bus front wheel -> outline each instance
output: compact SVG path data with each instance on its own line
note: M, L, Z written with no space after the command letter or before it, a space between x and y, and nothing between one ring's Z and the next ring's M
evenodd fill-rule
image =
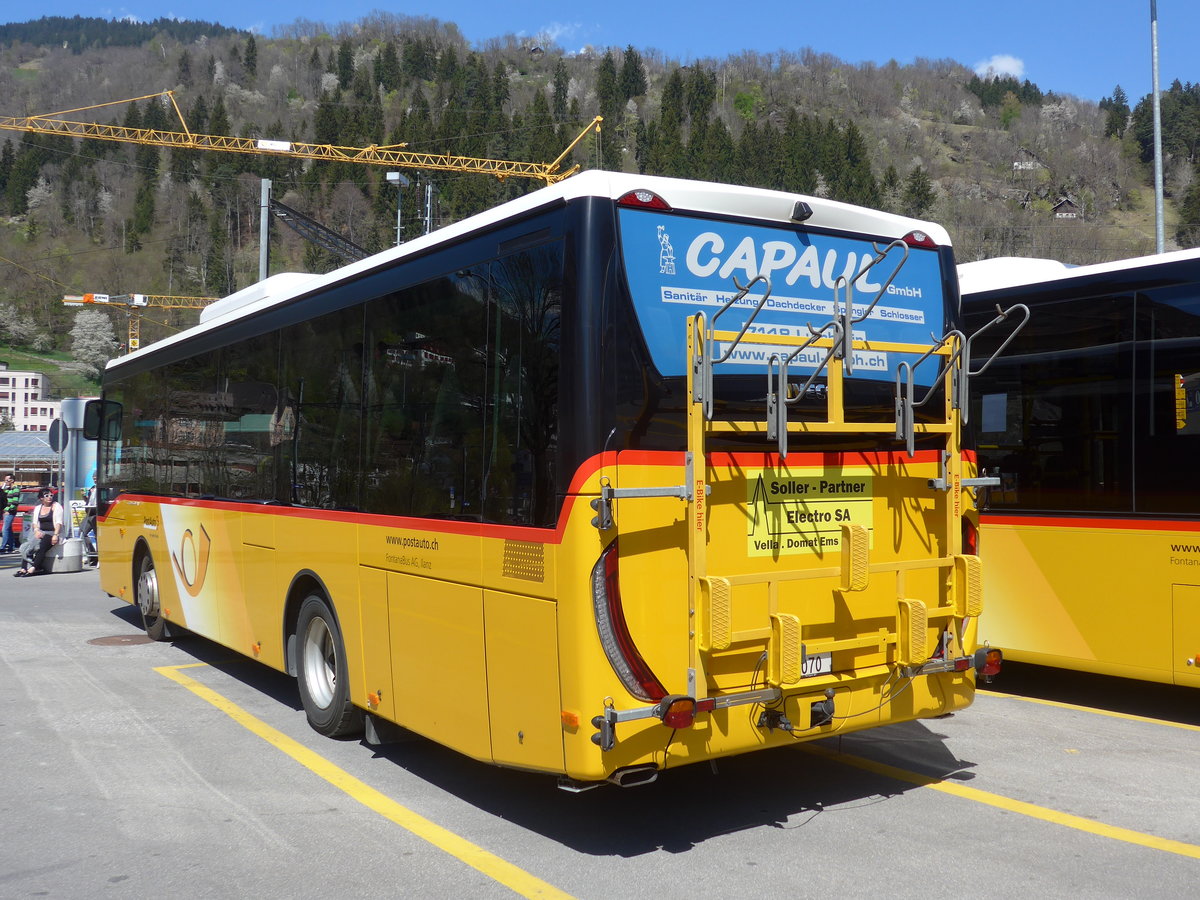
M136 603L142 615L144 628L149 638L156 641L164 641L169 639L167 620L162 616L157 574L150 552L146 552L140 557L136 568L135 593Z
M337 621L324 598L315 594L307 597L301 605L297 621L298 673L299 692L309 723L318 733L332 737L350 735L363 729L362 713L350 702L349 681L344 645Z

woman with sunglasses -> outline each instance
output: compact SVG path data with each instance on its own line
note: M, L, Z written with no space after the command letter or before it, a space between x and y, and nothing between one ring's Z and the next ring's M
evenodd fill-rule
M33 511L34 539L36 543L36 548L29 564L19 569L13 576L22 577L43 574L43 565L47 553L62 540L62 533L64 525L63 507L54 500L54 491L49 488L44 488L39 491L39 504Z

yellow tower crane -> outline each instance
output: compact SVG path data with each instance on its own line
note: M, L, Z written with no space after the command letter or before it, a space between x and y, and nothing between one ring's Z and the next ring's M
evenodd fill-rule
M69 306L78 306L94 304L125 308L128 316L128 329L127 352L131 353L140 348L140 335L141 309L151 308L174 309L201 309L221 298L144 294L135 293L116 295L97 293L87 293L80 295L67 295L63 297L63 304Z
M0 129L5 129L175 148L286 156L306 159L358 163L391 167L490 174L498 178L521 177L539 179L548 185L563 180L579 170L578 164L560 172L560 165L585 136L594 131L599 134L602 117L595 117L556 159L548 163L532 163L406 151L406 143L360 148L323 144L199 134L190 132L171 89L150 95L26 117L0 116ZM154 98L167 98L178 117L182 131L136 128L82 122L61 118L70 114Z

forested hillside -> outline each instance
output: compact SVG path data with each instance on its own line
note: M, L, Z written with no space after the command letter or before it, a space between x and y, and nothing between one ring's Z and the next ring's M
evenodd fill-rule
M741 53L687 65L632 46L569 54L552 44L504 35L472 47L451 23L381 13L336 28L301 20L266 37L199 22L128 23L75 17L0 26L0 115L20 116L86 107L173 90L191 132L363 147L404 143L409 150L534 162L553 161L595 115L604 116L603 132L580 143L573 160L586 166L705 178L820 195L935 219L947 225L962 261L997 255L1039 255L1080 263L1153 252L1148 97L1133 104L1119 87L1099 105L1054 93L1052 85L981 78L952 59L854 66L813 49ZM2 131L0 146L0 345L71 350L71 315L61 295L88 291L221 296L257 280L259 179L271 178L277 198L372 251L395 241L397 191L382 167L175 149ZM1200 189L1193 188L1193 161L1200 136L1200 85L1173 84L1163 99L1170 237L1190 246L1199 238L1200 215ZM411 172L401 198L408 236L421 231L427 184L434 228L537 187L537 182L472 174ZM71 114L74 120L183 131L171 103L158 96ZM340 263L328 253L275 223L270 271L323 271ZM165 326L194 320L195 313L164 311L143 323L143 342L166 334Z

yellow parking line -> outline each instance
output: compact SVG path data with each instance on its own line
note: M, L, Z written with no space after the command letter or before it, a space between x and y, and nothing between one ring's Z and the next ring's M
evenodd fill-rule
M808 743L797 745L802 750L823 758L840 762L886 777L945 793L1037 819L1099 836L1200 860L1200 846L1164 838L1098 822L1087 818L1054 810L910 771L849 754L841 753Z
M989 690L985 692L976 692L976 698L988 696L1007 699L1012 699L1064 709L1086 712L1131 721L1159 725L1192 731L1200 732L1200 726L1147 717L1056 701L1010 694Z
M213 690L177 670L190 666L155 667L156 672L178 683L229 716L239 724L292 758L360 803L524 897L537 898L570 898L568 894L408 809L262 721Z

